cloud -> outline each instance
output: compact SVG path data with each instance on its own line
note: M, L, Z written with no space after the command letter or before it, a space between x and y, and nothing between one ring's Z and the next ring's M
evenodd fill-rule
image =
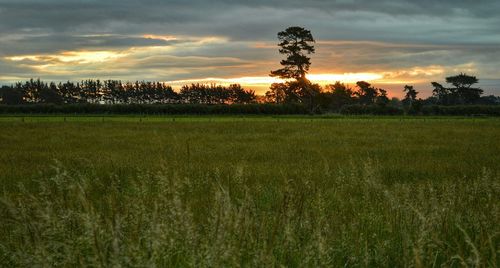
M333 38L348 39L354 36L357 39L364 36L397 38L400 33L405 33L403 38L431 38L430 33L460 37L460 33L479 33L486 39L485 33L493 34L498 37L499 32L494 25L500 20L495 11L500 9L500 4L497 0L461 1L431 1L392 0L372 1L367 0L351 1L345 0L341 1L315 0L305 2L296 0L241 1L217 0L212 1L198 0L183 1L161 0L134 1L130 0L114 0L100 1L94 0L78 1L74 0L66 1L46 0L42 1L26 0L3 0L0 33L36 32L59 33L69 34L73 32L114 33L124 34L141 33L148 28L156 34L224 35L238 40L253 39L267 39L284 27L294 24L302 24L315 30L321 38ZM411 27L413 34L408 34L408 25L419 27Z
M171 81L218 77L225 80L240 77L266 77L270 70L278 68L280 58L276 46L276 33L291 25L299 25L311 29L317 40L317 54L313 55L311 73L317 74L342 75L346 73L371 73L383 76L379 83L392 83L406 81L420 83L462 71L472 71L487 83L489 88L500 87L496 82L500 75L500 18L497 14L500 4L498 0L445 0L441 1L383 0L379 1L363 0L312 0L308 1L290 0L213 0L147 0L143 1L127 0L0 0L0 83L9 83L14 80L35 77L58 80L79 79L94 77L128 80L145 79Z

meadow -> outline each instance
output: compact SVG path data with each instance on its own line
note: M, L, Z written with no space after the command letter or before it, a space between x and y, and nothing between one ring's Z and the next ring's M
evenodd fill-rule
M305 116L253 117L221 116L217 117L63 116L0 116L0 266L5 267L224 267L231 266L260 267L277 266L300 267L499 267L500 261L500 118L422 117L313 117Z

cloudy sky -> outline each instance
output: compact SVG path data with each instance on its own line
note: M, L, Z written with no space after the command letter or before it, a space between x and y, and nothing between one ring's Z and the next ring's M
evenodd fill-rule
M309 78L322 84L341 80L350 83L360 80L367 80L378 86L388 88L392 96L400 96L403 84L414 84L424 95L428 95L430 81L443 82L445 76L464 72L477 75L487 93L500 94L500 1L496 0L400 0L313 0L307 1L285 0L11 0L0 0L0 84L7 84L32 77L57 81L93 78L131 80L152 80L167 81L174 85L193 82L239 83L263 93L272 81L268 76L270 70L279 68L276 33L290 26L301 26L311 30L317 41Z

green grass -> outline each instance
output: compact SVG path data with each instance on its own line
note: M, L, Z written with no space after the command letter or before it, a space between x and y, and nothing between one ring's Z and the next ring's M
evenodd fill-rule
M440 118L303 116L287 117L200 117L50 116L28 117L0 117L0 266L216 266L318 266L381 267L499 266L500 257L500 119Z

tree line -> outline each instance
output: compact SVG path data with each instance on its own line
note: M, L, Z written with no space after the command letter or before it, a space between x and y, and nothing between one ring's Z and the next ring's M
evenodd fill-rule
M281 104L301 104L315 112L339 112L344 106L357 105L370 106L370 105L398 107L410 113L419 113L423 106L434 105L500 105L500 97L492 96L482 96L483 90L474 86L479 80L475 77L464 74L445 78L450 87L444 86L436 82L431 82L434 88L432 96L424 99L418 97L419 92L412 86L406 85L403 89L405 96L402 100L395 98L388 98L386 90L375 87L368 82L362 81L357 82L354 87L338 82L323 87L306 81L289 81L282 83L274 83L266 93L264 97L259 99L254 91L245 89L240 85L234 84L230 86L197 84L185 85L177 92L170 86L160 82L149 82L141 81L123 83L117 80L86 80L79 82L47 83L37 79L17 83L11 86L3 86L0 90L0 103L9 105L32 104L170 104L247 104L259 102ZM303 87L303 83L308 83L306 91Z
M434 88L432 97L424 99L418 98L418 93L412 85L406 85L403 89L405 96L402 101L396 98L388 99L387 91L381 88L377 88L365 81L358 81L354 89L340 82L322 87L309 81L306 76L309 70L311 63L309 55L315 53L314 45L315 41L310 31L301 27L290 27L283 31L278 33L279 45L279 53L286 57L280 62L283 68L270 72L270 77L277 77L288 80L282 83L274 83L266 93L265 98L267 102L282 103L289 103L298 102L308 106L311 112L318 110L339 111L345 106L352 105L370 106L375 105L383 107L389 106L396 107L403 106L407 113L420 113L423 105L447 105L500 104L500 97L492 96L482 97L483 90L475 86L479 81L476 77L462 73L458 75L447 77L446 81L450 86L446 87L436 82L431 83Z
M256 96L254 91L242 88L240 84L235 84L227 86L212 84L208 85L202 84L196 84L186 85L181 88L179 92L174 91L172 87L161 82L148 82L144 81L128 82L123 83L118 80L85 80L77 83L73 82L58 83L52 82L48 83L44 82L39 79L30 79L29 81L23 82L19 82L11 86L3 86L0 91L0 103L4 104L13 105L42 103L49 104L83 104L87 103L94 104L172 104L176 103L193 104L247 104L256 102Z
M423 99L418 97L419 92L412 85L405 85L403 89L404 99L394 98L389 98L385 89L375 87L366 81L359 81L352 87L343 83L339 82L322 87L317 84L309 84L306 91L300 86L300 82L294 81L289 82L272 84L269 91L265 93L265 101L269 103L305 103L315 109L338 112L345 106L356 105L371 106L369 105L400 107L409 112L417 113L421 111L423 106L436 105L452 106L461 105L500 105L500 97L491 95L487 96L482 96L484 90L472 86L471 82L477 83L478 79L476 77L465 74L460 74L456 76L447 77L446 81L451 84L450 87L446 87L436 82L431 83L434 87L432 96Z

